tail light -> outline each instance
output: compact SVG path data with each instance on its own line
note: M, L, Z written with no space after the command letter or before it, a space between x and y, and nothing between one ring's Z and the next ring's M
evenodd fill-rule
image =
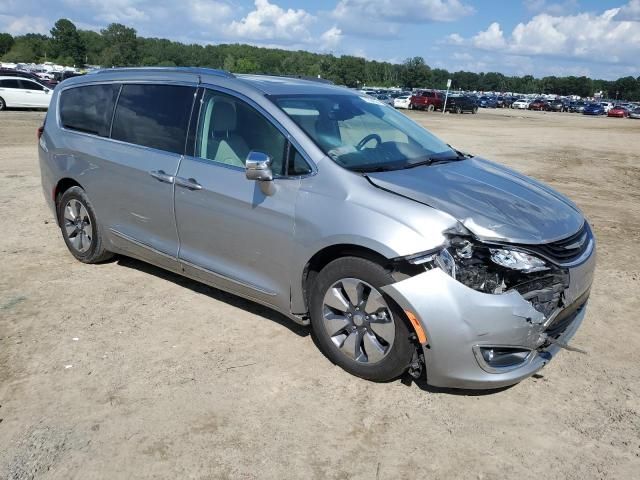
M44 125L43 125L39 127L38 126L37 133L37 138L39 141L43 133L44 129Z

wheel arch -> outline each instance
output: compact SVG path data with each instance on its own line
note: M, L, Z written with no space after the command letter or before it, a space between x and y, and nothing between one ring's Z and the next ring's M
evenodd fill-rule
M384 267L391 267L393 261L376 250L356 244L341 243L327 246L316 252L307 262L302 273L302 288L304 308L308 310L308 294L319 272L327 265L334 260L344 257L352 256L369 260L379 264Z
M66 177L59 180L56 185L53 191L53 198L56 214L56 220L59 224L58 212L58 208L59 202L63 194L69 189L76 186L84 190L83 186L75 180L69 177Z

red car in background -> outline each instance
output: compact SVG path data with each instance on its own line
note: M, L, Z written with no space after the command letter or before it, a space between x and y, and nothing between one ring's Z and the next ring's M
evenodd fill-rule
M611 117L624 118L629 116L629 111L624 107L619 105L612 108L611 108L607 114L608 117Z
M444 95L438 91L426 90L418 92L411 96L409 105L409 109L415 109L432 111L443 108L444 100Z
M550 110L550 108L548 102L544 100L540 99L536 99L529 104L529 110L546 111Z

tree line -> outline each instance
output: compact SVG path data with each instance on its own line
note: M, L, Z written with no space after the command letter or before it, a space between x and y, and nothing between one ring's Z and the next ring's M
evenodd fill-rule
M217 68L239 73L259 73L281 75L319 76L350 87L381 86L445 88L447 79L452 79L452 88L462 90L531 93L573 94L587 97L602 91L605 97L640 101L640 77L628 76L612 81L573 76L559 77L507 76L497 72L478 73L462 71L450 72L444 69L431 68L422 57L409 58L401 64L368 60L357 56L325 54L258 47L242 44L227 44L211 45L185 44L165 39L139 37L135 29L114 22L99 32L78 29L69 19L59 19L48 35L32 33L15 37L7 33L0 33L0 58L5 62L39 63L47 60L68 66L100 65L104 67L119 66L193 66Z

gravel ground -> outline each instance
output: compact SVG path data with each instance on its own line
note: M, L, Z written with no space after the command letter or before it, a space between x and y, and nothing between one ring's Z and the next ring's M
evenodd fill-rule
M640 332L638 325L640 282L640 121L555 113L482 110L477 116L414 112L409 114L457 148L507 164L553 185L576 201L593 224L599 243L599 263L587 316L573 343L589 351L587 356L565 351L534 378L498 392L444 391L398 381L377 385L350 376L324 359L305 330L263 307L127 258L91 267L72 260L42 199L34 133L45 115L41 112L0 112L0 250L2 257L0 281L0 478L18 479L219 478L354 478L369 479L400 478L512 478L623 479L640 478Z

